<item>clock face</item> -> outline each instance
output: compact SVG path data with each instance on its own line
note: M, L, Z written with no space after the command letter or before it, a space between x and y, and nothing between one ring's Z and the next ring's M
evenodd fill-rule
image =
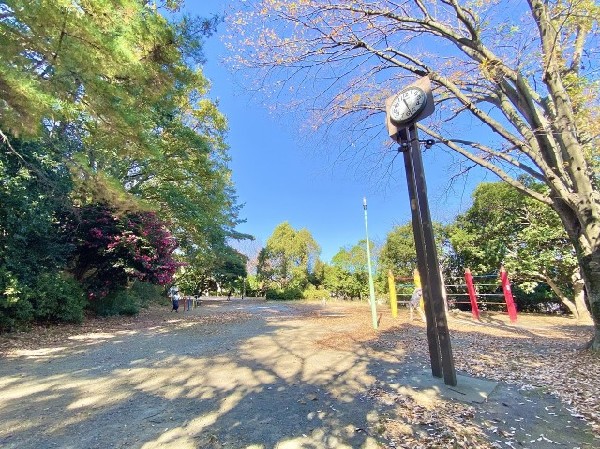
M402 90L394 99L390 108L390 120L396 124L404 124L412 121L417 118L426 106L427 99L427 95L422 89L413 86Z

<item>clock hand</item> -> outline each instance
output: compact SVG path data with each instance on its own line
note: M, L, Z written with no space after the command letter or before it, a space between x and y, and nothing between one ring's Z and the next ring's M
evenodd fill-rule
M412 114L412 111L410 106L404 98L403 100L404 104L406 105L407 109L409 112L410 113Z

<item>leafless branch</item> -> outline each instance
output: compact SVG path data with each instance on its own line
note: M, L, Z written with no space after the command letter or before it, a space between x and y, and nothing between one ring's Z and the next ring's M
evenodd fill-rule
M552 204L550 198L535 191L529 188L519 181L515 179L499 167L490 162L484 158L476 155L466 150L458 144L461 141L446 138L420 123L418 127L426 133L455 151L478 165L491 171L504 181L526 194L548 205ZM501 153L494 151L496 157L500 157L508 162L510 158L501 157ZM534 173L536 172L529 168L527 169Z

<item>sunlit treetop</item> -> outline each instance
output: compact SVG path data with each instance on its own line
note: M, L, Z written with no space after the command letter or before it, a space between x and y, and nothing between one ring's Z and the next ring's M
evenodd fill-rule
M63 0L51 1L9 0L0 3L0 121L3 130L16 134L37 134L44 118L47 127L77 120L87 124L89 133L109 133L121 136L124 141L142 141L148 131L144 123L156 102L166 99L178 101L177 89L187 86L186 96L198 86L201 90L204 84L201 77L185 63L184 58L201 59L199 40L190 39L190 33L207 24L187 19L173 25L164 18L155 3L132 0L109 1L105 0ZM168 1L157 6L176 10L180 2Z

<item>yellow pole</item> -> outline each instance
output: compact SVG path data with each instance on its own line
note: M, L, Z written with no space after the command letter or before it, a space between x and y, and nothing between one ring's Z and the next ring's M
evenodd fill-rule
M413 272L413 276L415 287L416 288L421 288L421 282L420 275L417 269L414 269Z
M414 269L413 274L414 283L415 285L415 289L418 288L422 288L420 275L417 269ZM420 307L424 312L424 295L422 295L420 301Z
M392 271L388 269L388 279L389 293L391 309L393 318L397 318L397 297L395 285L395 280Z

